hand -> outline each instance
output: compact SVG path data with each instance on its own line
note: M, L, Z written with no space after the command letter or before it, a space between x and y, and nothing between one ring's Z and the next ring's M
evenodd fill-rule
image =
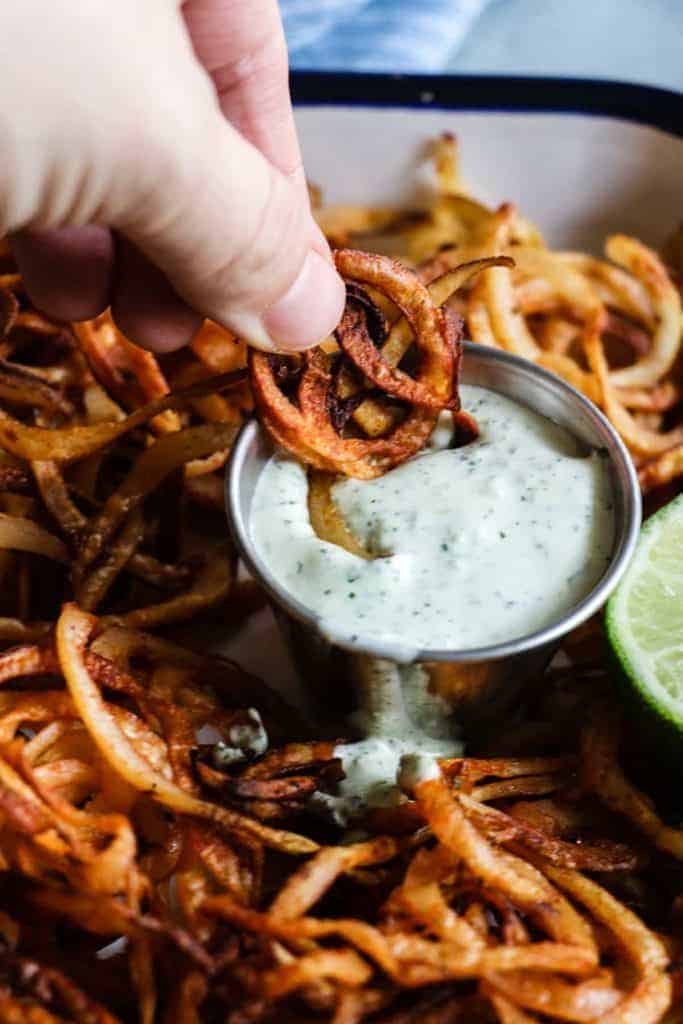
M344 301L344 285L334 270L326 242L312 219L288 91L286 50L276 0L86 0L23 0L0 5L0 231L13 235L13 247L29 293L35 304L57 318L78 320L94 316L110 304L117 323L128 336L159 352L187 343L205 315L216 320L259 348L304 349L322 340L338 322Z

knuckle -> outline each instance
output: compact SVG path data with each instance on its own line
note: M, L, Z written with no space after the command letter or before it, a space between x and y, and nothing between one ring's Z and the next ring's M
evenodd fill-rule
M304 260L308 247L306 227L307 211L297 192L280 173L270 168L267 188L250 234L237 243L236 247L207 283L210 291L220 298L221 303L259 312L269 306L286 292L295 279Z

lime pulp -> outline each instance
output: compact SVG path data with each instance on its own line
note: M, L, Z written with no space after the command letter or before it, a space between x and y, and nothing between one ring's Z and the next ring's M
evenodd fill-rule
M608 640L629 684L658 720L662 720L683 739L683 495L680 495L650 518L643 526L632 562L607 605L606 622Z

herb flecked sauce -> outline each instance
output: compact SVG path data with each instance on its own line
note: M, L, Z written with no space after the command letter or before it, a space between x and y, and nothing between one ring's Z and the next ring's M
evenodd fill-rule
M464 650L512 640L551 625L590 592L610 562L614 534L613 497L606 460L598 453L582 454L571 433L505 396L480 387L462 386L462 405L479 421L480 438L464 447L449 449L450 431L440 427L425 452L374 481L342 480L333 487L333 499L351 531L367 549L392 554L368 562L315 536L308 517L306 471L288 456L274 455L260 475L252 505L250 526L255 547L279 583L339 635L354 640L406 644L416 649Z

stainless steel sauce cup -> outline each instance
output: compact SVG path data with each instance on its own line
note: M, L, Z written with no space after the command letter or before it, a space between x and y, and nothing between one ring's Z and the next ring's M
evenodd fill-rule
M430 676L432 689L450 702L467 730L487 726L516 701L524 682L547 666L562 637L589 618L605 603L627 566L634 549L641 520L640 491L631 458L612 426L592 403L564 381L533 364L502 351L466 343L462 378L464 383L486 387L514 399L569 430L581 442L604 453L609 462L614 498L615 534L611 560L602 578L585 598L562 617L542 630L507 642L469 650L445 649L410 652L410 662L419 664ZM406 656L390 652L379 642L330 642L321 631L315 610L304 606L280 585L256 551L249 530L251 503L259 474L274 449L256 420L244 426L234 448L226 476L226 508L231 531L240 554L251 574L268 591L276 617L296 664L313 697L318 696L320 718L327 717L333 734L335 719L353 709L358 693L364 706L371 700L367 685L379 666L401 674Z

